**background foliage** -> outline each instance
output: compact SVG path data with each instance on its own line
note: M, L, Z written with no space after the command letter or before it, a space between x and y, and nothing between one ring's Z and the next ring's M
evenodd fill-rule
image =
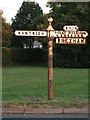
M78 29L82 31L84 30L88 32L88 36L86 40L87 42L87 44L83 45L56 45L55 40L54 41L53 48L54 46L54 66L65 67L86 67L90 66L90 48L89 44L90 32L90 14L89 16L90 10L90 4L88 3L69 3L71 2L65 3L59 3L61 2L55 3L47 3L47 6L51 8L50 13L48 14L43 14L43 12L39 4L32 2L23 2L20 8L17 12L16 16L12 19L12 24L7 24L4 18L2 18L3 28L3 38L2 43L3 41L3 47L10 47L15 49L18 48L19 48L17 54L15 53L16 56L13 61L17 61L14 63L20 63L27 64L27 59L29 64L32 58L32 62L34 58L38 61L35 62L38 64L39 64L42 56L42 60L45 59L47 64L47 38L37 37L18 37L14 35L14 31L17 30L46 30L48 26L48 22L47 20L49 16L53 17L54 21L53 22L53 28L56 30L62 30L64 25L76 25L80 28ZM33 45L34 40L40 41L41 42L43 46L43 50L39 50L43 52L42 54L37 53L37 50L30 50L29 49L25 50L19 49L22 48L23 48L23 44L29 45L30 49L33 49L32 47ZM22 53L22 56L24 53L23 60L19 59ZM27 56L31 56L28 54L32 54L32 56L31 58ZM46 62L41 62L44 65L45 63ZM3 53L3 59L4 57L5 53L4 55ZM38 59L36 58L38 58L38 55L40 58ZM32 53L28 53L31 51ZM33 53L33 51L35 51L35 53ZM13 50L13 49L11 50L12 52ZM25 53L22 52L25 51Z
M47 65L47 61L46 58L47 60L47 55L45 50L43 49L38 48L34 49L30 49L16 48L3 48L2 51L3 56L2 59L2 64L3 66L18 65L29 65L27 64L32 65L38 65L38 64L43 66L44 64L44 66Z
M14 33L15 30L38 30L39 28L39 24L40 26L43 22L43 12L38 3L30 2L23 2L14 19L12 19L12 26L11 24ZM34 37L18 37L13 34L12 40L11 42L11 46L18 47L22 47L24 43L28 45L29 45L30 49L33 45L34 39Z

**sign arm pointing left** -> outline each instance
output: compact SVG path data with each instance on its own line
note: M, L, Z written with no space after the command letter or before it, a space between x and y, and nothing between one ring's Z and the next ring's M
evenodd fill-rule
M47 31L28 31L24 30L26 31L22 30L16 30L15 33L16 36L47 36Z

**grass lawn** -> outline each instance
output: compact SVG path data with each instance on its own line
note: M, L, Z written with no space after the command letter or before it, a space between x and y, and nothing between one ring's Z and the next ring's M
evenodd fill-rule
M71 106L69 105L79 106L84 105L88 103L88 69L76 69L58 68L54 68L54 98L53 100L49 100L47 99L47 95L48 91L47 90L48 87L47 72L48 74L47 69L46 67L42 67L24 66L19 66L15 67L4 67L2 70L2 91L3 97L2 95L3 103L6 104L20 104L25 105L23 104L31 105L35 107L35 105L39 106L42 105L51 105L56 107L57 106Z

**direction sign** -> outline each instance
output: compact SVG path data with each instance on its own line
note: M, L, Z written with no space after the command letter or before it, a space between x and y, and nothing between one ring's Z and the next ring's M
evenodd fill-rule
M79 29L78 26L72 25L66 25L62 28L66 31L77 31Z
M63 31L55 31L54 36L55 38L56 36L56 43L59 44L86 44L86 38L88 35L89 34L85 31L78 31L78 27L73 25L72 26L68 25L70 26L65 26L63 27Z
M86 44L86 39L84 38L56 38L56 43L59 44Z
M15 33L16 36L47 36L47 31L28 31L20 30L16 30Z
M71 38L76 38L81 37L86 38L84 37L88 36L88 33L85 31L54 31L54 37L59 37L66 38L64 37Z

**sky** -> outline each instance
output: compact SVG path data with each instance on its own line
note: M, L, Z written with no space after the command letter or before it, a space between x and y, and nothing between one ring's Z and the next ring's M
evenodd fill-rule
M0 9L3 10L3 17L7 19L5 20L10 23L11 23L11 18L15 18L14 17L21 6L23 1L32 1L30 0L0 0ZM49 8L46 7L47 0L33 0L38 3L39 3L39 4L41 7L44 13L48 13L49 12Z

